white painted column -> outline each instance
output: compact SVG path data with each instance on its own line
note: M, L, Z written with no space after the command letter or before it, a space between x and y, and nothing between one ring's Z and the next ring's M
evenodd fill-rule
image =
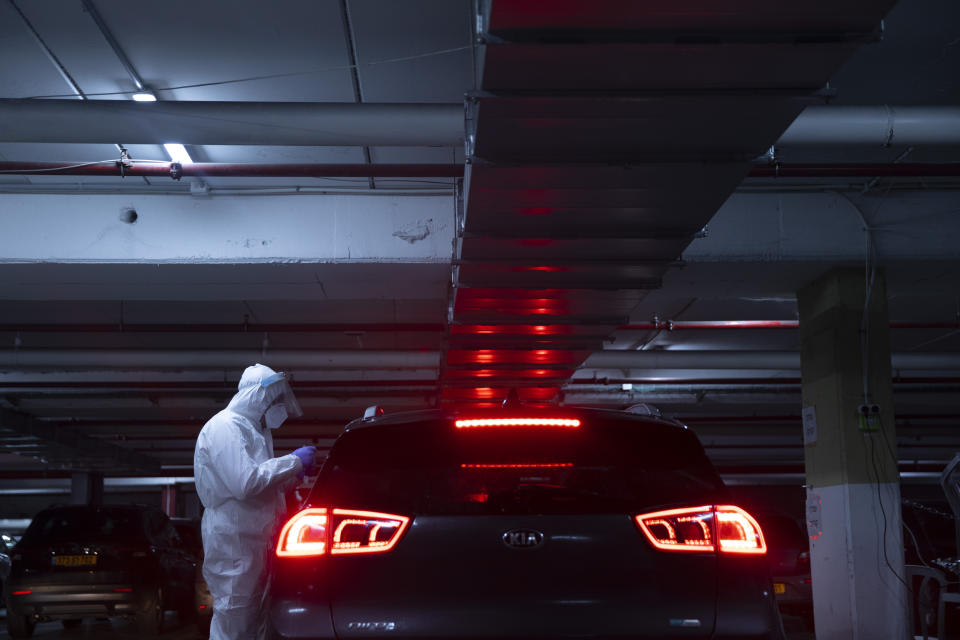
M866 289L863 269L835 269L798 291L806 475L811 543L811 567L817 640L902 640L909 637L908 589L905 582L901 511L891 381L889 327L883 274L875 274L865 318ZM860 406L875 405L871 419L861 419ZM861 340L864 327L867 340Z

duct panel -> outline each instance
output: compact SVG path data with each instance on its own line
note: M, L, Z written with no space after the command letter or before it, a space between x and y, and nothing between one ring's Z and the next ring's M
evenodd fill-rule
M628 33L699 34L728 39L738 35L753 32L764 34L773 33L794 39L814 35L840 38L874 32L883 16L895 5L895 0L807 0L801 3L794 0L741 0L719 4L713 0L650 0L643 2L632 0L597 0L587 3L577 0L514 0L508 1L484 0L481 9L487 33L494 37L509 40L555 39L567 35L588 33L594 36L623 37Z
M749 161L764 153L806 106L814 103L813 98L746 95L704 95L649 97L553 97L475 98L474 124L474 155L493 162L556 162L559 157L571 162Z
M559 43L550 45L523 43L488 44L482 53L483 65L480 76L483 87L489 92L527 94L560 90L572 93L591 92L620 92L681 91L693 86L708 90L814 91L820 88L824 77L828 77L835 67L838 51L852 53L856 44L790 43L685 43L681 44L602 42L582 44Z
M555 401L557 376L579 366L596 336L557 333L533 337L514 331L514 327L616 323L635 309L649 285L671 265L745 175L750 161L767 151L851 52L855 44L874 37L893 0L812 0L802 3L783 0L741 0L720 6L707 0L635 2L630 0L601 0L589 3L571 0L480 0L479 68L482 93L468 97L465 211L457 248L452 315L451 344L444 361L444 400L498 403L516 381L541 380L527 399ZM472 391L463 390L464 379L478 379Z

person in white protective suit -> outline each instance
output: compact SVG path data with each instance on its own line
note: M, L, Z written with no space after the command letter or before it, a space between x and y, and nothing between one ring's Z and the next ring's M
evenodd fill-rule
M209 638L216 640L260 638L264 632L267 573L272 556L271 541L286 512L283 494L305 475L314 472L316 448L312 446L301 447L289 455L274 458L271 430L278 428L287 418L303 415L285 375L258 363L246 368L239 382L238 391L226 407L207 422L198 436L194 460L195 487L205 510L202 520L204 555L203 574L213 598L213 616Z

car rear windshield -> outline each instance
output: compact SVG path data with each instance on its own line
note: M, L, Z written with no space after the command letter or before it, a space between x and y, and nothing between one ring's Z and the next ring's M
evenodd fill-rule
M74 542L125 541L142 538L145 536L142 512L132 509L80 509L71 508L46 511L39 514L33 521L24 535L24 542L30 544L65 541Z
M492 514L512 513L521 514L628 513L655 506L694 502L708 503L725 495L725 489L693 433L675 426L633 419L586 419L581 428L527 428L455 429L452 420L437 420L415 424L370 426L351 430L339 438L316 483L310 501L315 506L325 505L404 512L417 515Z

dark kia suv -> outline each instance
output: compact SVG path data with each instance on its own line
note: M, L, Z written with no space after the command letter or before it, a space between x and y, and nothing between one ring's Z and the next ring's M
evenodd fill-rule
M277 542L270 615L273 631L279 638L692 638L783 639L767 565L766 546L760 527L750 514L730 503L726 490L695 435L680 424L655 417L600 410L523 408L476 411L439 410L379 416L351 423L335 443L304 508L284 524Z
M132 506L67 506L50 508L38 514L14 549L12 571L6 587L7 624L10 635L16 638L31 636L36 621L61 620L66 628L78 627L84 617L125 616L135 617L140 635L156 635L161 629L165 609L176 609L188 616L194 601L194 572L198 559L186 550L167 516L154 507Z

